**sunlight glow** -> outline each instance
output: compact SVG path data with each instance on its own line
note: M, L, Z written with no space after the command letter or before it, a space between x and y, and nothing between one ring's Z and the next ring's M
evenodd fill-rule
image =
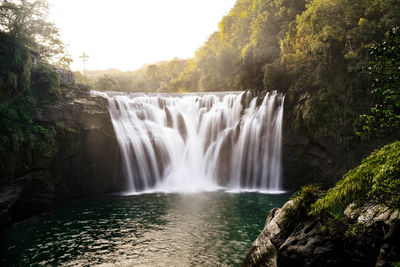
M121 70L134 70L145 64L153 63L162 60L170 60L175 57L184 58L189 58L193 56L195 51L206 41L209 35L218 30L218 23L233 7L235 0L148 0L144 1L134 0L117 0L113 1L99 0L49 0L50 8L49 20L55 23L60 30L62 38L67 45L74 62L70 65L73 70L82 70L83 65L79 58L84 52L90 56L86 65L86 69L100 69L117 68Z

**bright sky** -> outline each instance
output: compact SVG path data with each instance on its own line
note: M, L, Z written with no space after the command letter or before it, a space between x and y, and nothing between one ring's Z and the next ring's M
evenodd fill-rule
M218 24L222 17L228 14L236 0L100 0L48 0L50 7L50 13L49 20L55 23L60 30L64 42L68 45L68 49L74 61L71 65L72 70L83 70L83 64L79 58L84 52L90 56L85 69L98 69L117 68L124 71L137 69L145 64L152 63L162 60L169 60L175 57L182 58L189 58L194 56L194 52L207 40L208 36L218 29Z

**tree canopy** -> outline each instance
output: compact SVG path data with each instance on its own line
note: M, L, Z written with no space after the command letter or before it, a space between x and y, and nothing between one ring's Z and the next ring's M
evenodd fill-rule
M238 0L228 15L223 18L219 24L219 31L212 34L206 42L189 61L187 67L167 85L170 91L209 91L253 89L260 90L277 90L286 94L287 113L292 117L291 124L292 128L299 131L305 131L312 136L332 136L339 142L353 137L355 125L359 123L359 114L365 114L373 101L369 95L370 79L367 71L362 70L367 63L369 50L374 44L383 40L387 32L400 24L400 2L396 0L361 0L356 2L349 0Z
M48 3L44 0L13 0L11 1L3 1L0 5L0 30L8 35L12 39L18 42L23 42L32 49L37 50L41 58L54 64L59 64L65 67L68 67L71 60L66 50L65 44L61 41L58 28L52 23L47 21L48 9Z

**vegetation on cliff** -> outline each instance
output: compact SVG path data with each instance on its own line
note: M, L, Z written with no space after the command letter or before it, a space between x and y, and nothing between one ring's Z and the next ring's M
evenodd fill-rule
M400 126L400 28L396 27L389 31L384 41L374 45L370 51L370 61L367 66L372 81L372 93L376 99L375 104L371 109L370 114L361 116L364 123L362 129L357 134L362 136L373 137L379 136L382 137L398 133Z
M352 203L356 204L361 207L368 204L372 206L379 205L392 209L400 210L400 142L396 141L383 147L382 149L375 151L368 157L357 167L349 171L342 180L339 181L334 188L330 189L325 196L312 205L312 214L319 214L326 211L342 214L345 208ZM375 45L371 50L371 60L368 65L368 69L372 78L372 92L376 97L375 103L371 109L370 115L360 115L364 120L363 132L358 133L359 135L366 134L379 134L392 135L394 138L399 137L400 115L400 42L400 33L399 28L393 28L387 35L386 40Z
M367 204L372 206L375 205L381 205L388 208L400 210L400 142L395 142L375 151L358 166L347 173L344 178L337 183L335 187L329 190L324 197L315 202L312 206L311 214L318 214L326 211L338 213L343 213L344 209L352 203L362 206Z
M374 152L363 160L361 164L347 173L335 186L324 193L316 186L305 186L293 197L300 209L289 210L284 219L284 233L291 233L296 230L296 223L301 222L306 223L317 218L321 221L325 233L338 244L343 243L342 247L350 246L357 251L356 257L367 259L376 257L376 266L388 266L399 260L398 249L400 198L400 141L395 141ZM357 134L366 139L377 138L383 138L389 136L394 139L398 138L400 121L399 98L400 91L399 84L400 75L399 70L399 41L400 34L397 28L393 28L382 42L376 43L370 50L370 60L367 66L371 80L371 86L374 99L370 114L360 116L363 120L362 128ZM347 255L344 248L343 255Z
M300 250L309 249L313 259L320 259L326 262L335 261L325 252L332 249L337 251L340 260L347 263L352 262L365 262L365 266L391 266L400 259L398 252L400 198L400 141L395 141L374 152L369 156L358 166L350 171L332 188L325 192L312 185L305 186L292 197L296 207L287 210L283 219L283 227L279 242L294 243L286 247L282 245L278 252L278 263L283 266L291 260L295 262L305 260L301 256L296 259L296 251ZM377 138L381 140L391 140L399 138L400 113L399 106L400 87L399 89L400 67L399 62L400 56L399 49L400 33L398 27L393 27L385 36L384 40L375 43L369 50L369 62L365 64L371 78L372 106L370 113L361 115L362 123L357 134L366 140L371 141ZM314 222L318 222L316 226L321 225L319 232L307 236L307 227ZM325 254L316 248L306 247L316 241L324 248ZM292 239L306 239L306 245L296 245ZM292 253L291 257L287 256L288 251ZM338 245L341 251L336 250ZM352 253L347 248L351 248Z
M44 157L53 151L55 130L54 126L39 124L33 121L33 112L40 109L46 104L53 103L61 97L61 88L58 75L49 62L64 66L68 65L69 59L65 52L65 48L54 25L46 21L47 6L45 1L40 0L32 1L5 1L0 4L0 128L0 176L3 181L22 174L32 163L34 154L43 153ZM19 168L21 173L15 173L18 165L24 165ZM18 156L22 153L23 157Z

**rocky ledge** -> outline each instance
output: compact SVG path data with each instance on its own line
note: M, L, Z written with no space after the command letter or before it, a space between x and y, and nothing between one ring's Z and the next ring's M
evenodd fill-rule
M351 204L345 211L345 219L353 222L353 228L344 235L339 234L341 223L333 224L317 215L297 222L294 227L287 227L285 220L293 211L299 208L299 202L295 200L288 201L281 209L275 208L268 213L264 229L252 245L244 261L242 266L266 266L271 267L280 266L390 266L400 258L400 217L398 211L392 211L379 207L367 207L355 209Z

